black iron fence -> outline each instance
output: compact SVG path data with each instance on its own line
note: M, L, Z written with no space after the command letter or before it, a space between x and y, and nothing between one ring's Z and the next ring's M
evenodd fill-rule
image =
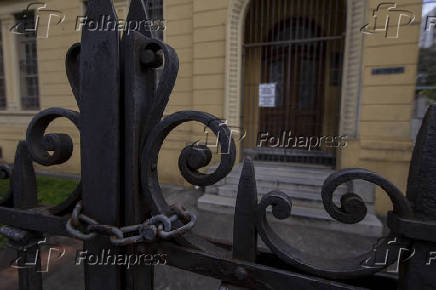
M38 255L39 242L46 235L70 235L84 241L84 248L92 255L104 250L122 254L164 252L169 265L221 280L223 288L277 289L435 289L436 225L436 106L430 107L417 139L411 164L406 196L393 184L375 173L362 169L343 169L329 176L321 189L325 210L334 218L344 223L353 224L363 220L367 210L365 204L356 193L348 193L342 196L340 208L333 203L332 195L337 186L354 179L362 179L378 185L387 193L394 206L387 219L391 233L361 256L345 259L322 259L300 251L283 241L266 220L266 209L271 206L273 215L280 219L289 218L293 203L283 192L271 191L258 202L254 168L250 159L245 160L240 180L234 219L233 244L227 245L202 238L189 231L196 223L196 216L179 205L168 206L159 187L157 167L158 154L165 138L177 125L190 121L202 122L218 136L222 151L220 164L212 174L204 174L197 171L211 162L211 153L205 146L193 145L184 148L179 158L179 168L184 178L193 185L204 186L214 184L229 173L235 160L235 144L230 138L230 131L218 118L203 112L183 111L161 118L174 84L178 69L178 56L171 47L150 37L150 32L141 29L120 39L117 31L94 31L84 28L81 44L74 44L67 54L66 71L81 113L55 107L42 111L34 117L27 130L26 140L18 144L14 166L1 166L0 178L10 178L10 191L1 202L0 223L5 225L0 232L9 239L8 245L18 250L19 262L24 264ZM81 133L81 182L67 200L52 208L38 204L33 161L45 166L63 163L71 157L73 146L71 138L64 134L45 134L45 130L55 118L68 118ZM114 265L85 265L85 289L153 289L153 266L137 266L130 269ZM32 267L23 267L18 270L20 289L43 289L39 257ZM87 17L96 18L103 14L116 18L111 0L94 0L89 2ZM147 19L145 7L141 0L132 0L128 21ZM399 262L399 274L397 279L385 277L382 269ZM258 235L270 251L257 248ZM163 65L163 69L156 87L156 70Z

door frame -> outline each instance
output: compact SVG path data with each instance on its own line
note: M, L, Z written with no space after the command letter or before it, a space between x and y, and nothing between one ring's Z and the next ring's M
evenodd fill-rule
M346 28L341 95L341 111L339 123L339 134L348 136L351 140L357 138L359 129L358 124L359 113L360 93L363 42L363 36L360 32L360 28L365 24L367 8L369 7L368 0L347 0L346 4L347 14L347 24ZM241 127L241 114L243 89L242 80L243 66L242 59L245 19L248 12L249 4L251 0L229 0L229 4L227 12L226 51L225 96L224 97L224 110L223 115L230 125ZM362 57L356 61L351 55L358 55Z

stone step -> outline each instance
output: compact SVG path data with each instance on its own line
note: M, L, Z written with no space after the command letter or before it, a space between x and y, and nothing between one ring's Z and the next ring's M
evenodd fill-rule
M322 186L326 178L320 177L314 174L310 175L294 175L281 173L275 174L270 174L256 173L256 181L259 186L268 187L277 187L289 185L300 185L305 187L309 190L314 190L318 191ZM239 185L240 173L236 173L232 172L227 176L215 185L229 185L227 184ZM348 186L344 184L340 186L345 188Z
M325 178L320 178L317 174L313 174L310 176L301 177L289 176L282 174L273 175L261 174L256 173L256 182L259 194L267 193L273 190L279 190L283 192L309 194L315 195L319 198L321 195L321 191ZM209 193L218 194L226 196L235 196L237 192L240 177L240 173L232 172L225 178L214 185L206 187L206 192ZM374 186L364 181L356 180L351 182L352 190L361 197L365 202L372 203L374 202ZM337 194L341 195L349 191L347 184L341 184L336 190Z
M300 163L280 162L262 161L253 161L253 164L257 167L265 167L278 168L276 167L284 168L288 167L289 168L300 168L308 170L312 169L315 170L333 170L330 166L316 165L312 164ZM238 164L234 167L238 166L242 167L242 162Z
M318 169L314 168L305 169L307 168L297 168L286 166L280 166L276 168L270 167L255 167L256 179L259 185L263 182L262 186L267 187L277 187L277 185L285 184L297 184L306 185L312 187L318 187L322 186L326 178L335 171L330 169L326 170L322 168ZM216 185L234 184L238 185L241 172L241 165L237 165L223 180L219 181ZM310 189L319 190L316 188L312 188Z
M331 230L353 233L368 236L380 236L382 233L382 223L377 218L374 213L369 210L367 216L359 223L352 225L343 224L331 218L325 210L321 208L298 206L294 204L291 213L291 218L280 221L274 218L274 222L283 223L290 225L304 225L310 227L316 227ZM228 197L209 194L205 194L198 199L198 209L221 214L234 214L236 199L233 197Z
M321 179L309 177L279 176L281 175L273 176L256 174L256 182L259 186L268 187L279 187L289 185L300 185L310 190L317 190L321 188L323 184L325 179ZM230 175L224 179L225 184L230 184L235 185L239 184L240 176L236 176ZM346 184L339 186L346 188Z
M316 178L323 179L327 178L331 173L336 172L330 168L319 168L298 166L294 166L284 165L286 163L262 163L254 162L254 165L256 174L277 175L291 176L302 177L312 176ZM240 175L243 165L239 164L235 165L230 174L235 175ZM208 172L214 171L217 167L209 167Z
M277 186L279 187L271 186L264 186L257 184L257 188L258 194L262 195L274 190L278 190L290 195L296 194L300 193L301 197L305 196L309 199L313 199L320 200L321 194L321 188L316 188L314 189L299 185L292 184ZM217 186L215 193L223 196L236 197L238 190L238 186L231 184L225 184L227 185ZM341 188L337 190L338 194L343 194L347 190L341 187ZM208 191L206 188L206 192L212 192Z
M282 191L291 199L293 205L298 206L296 207L313 208L324 209L324 205L320 194L316 195L299 192L286 192ZM341 195L336 193L333 197L334 203L340 208L340 203ZM366 203L368 211L374 213L375 211L375 207L374 203L370 203ZM263 194L258 194L258 200L261 200ZM237 197L233 196L219 195L226 197Z
M319 208L323 208L321 192L307 191L303 189L297 189L289 187L271 188L259 187L258 185L257 189L259 197L273 190L278 190L284 193L290 197L296 204L303 204L306 206L316 207ZM233 185L223 185L215 188L209 187L206 188L206 193L219 195L226 197L236 197L238 188ZM338 205L340 204L340 199L343 194L348 192L342 188L340 188L334 193L333 197L333 201ZM373 209L373 200L361 194L361 196L365 202L369 205L369 209Z
M258 180L256 176L256 184L260 191L264 192L268 192L272 190L301 190L306 192L310 192L318 195L321 191L322 185L313 184L297 181L282 182L273 180L265 179L259 179ZM239 178L234 178L226 178L224 181L214 185L220 187L226 186L224 187L233 187L237 189L239 182ZM348 186L344 185L338 188L341 192L345 192ZM260 188L264 189L266 190L260 190Z

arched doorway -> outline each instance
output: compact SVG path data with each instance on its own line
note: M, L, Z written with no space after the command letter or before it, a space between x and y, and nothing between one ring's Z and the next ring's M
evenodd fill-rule
M308 0L251 0L245 20L242 72L243 84L241 121L247 132L247 137L243 143L244 152L258 159L275 161L320 163L334 165L338 133L340 110L342 72L345 41L346 19L346 0L328 0L324 1Z

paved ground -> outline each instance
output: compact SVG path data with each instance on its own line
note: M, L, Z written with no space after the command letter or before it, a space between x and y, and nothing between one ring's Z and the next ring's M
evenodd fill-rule
M354 235L296 226L285 228L276 224L276 231L282 234L282 237L295 247L307 253L322 257L337 257L354 256L371 248L374 238L368 238ZM83 289L83 268L74 264L76 253L82 246L80 242L67 238L56 237L51 240L66 249L66 254L59 260L53 262L50 266L48 273L44 274L44 289L53 290L57 289L68 290ZM198 222L193 231L202 235L217 239L230 241L232 236L232 216L218 215L198 211L194 205L201 192L197 191L185 191L169 186L164 192L169 203L180 202L198 214ZM220 281L164 266L157 266L155 274L156 289L217 289ZM9 263L15 258L15 254L10 250L1 250L0 255L0 289L12 290L17 289L17 277L16 270L9 267Z

